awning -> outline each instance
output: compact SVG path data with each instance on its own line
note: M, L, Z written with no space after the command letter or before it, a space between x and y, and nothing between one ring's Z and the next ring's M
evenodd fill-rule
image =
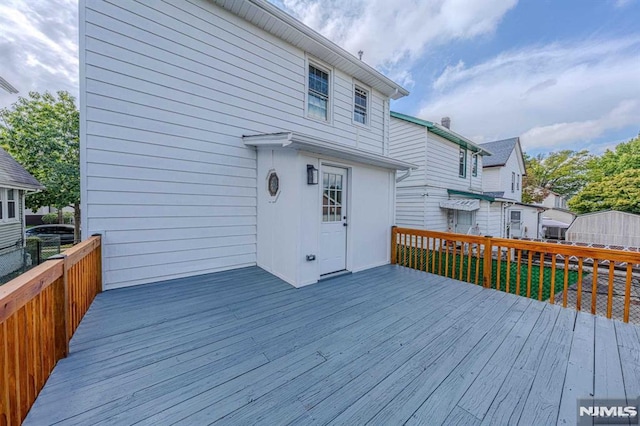
M480 208L479 200L475 199L449 199L451 200L441 201L439 207L447 209L467 211L474 211Z
M559 221L543 217L541 222L543 227L553 227L562 228L567 229L570 225L566 223Z
M244 145L260 147L288 148L326 155L338 158L395 170L406 170L418 168L416 165L367 151L302 134L290 132L281 132L283 133L264 134L247 136L243 136Z

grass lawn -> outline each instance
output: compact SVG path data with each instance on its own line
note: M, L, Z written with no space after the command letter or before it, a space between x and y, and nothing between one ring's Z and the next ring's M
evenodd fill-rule
M397 254L397 260L398 264L464 281L475 283L482 285L484 263L482 258L471 257L470 262L467 255L448 253L429 252L427 260L427 250L411 248L409 252L405 247L398 247ZM539 299L540 283L540 276L542 271L542 295L541 300L548 300L550 296L551 284L551 268L544 266L541 271L540 265L533 264L530 271L525 257L523 255L522 262L519 266L516 261L510 262L509 279L507 284L507 260L500 260L500 290L515 294L517 289L519 295L535 299ZM555 269L555 294L562 292L564 288L565 269ZM492 271L491 288L496 288L498 283L498 260L492 259ZM568 270L568 287L577 282L578 275L576 271ZM530 272L531 279L530 289L527 289L527 279ZM518 289L518 269L520 269L519 280L520 284Z

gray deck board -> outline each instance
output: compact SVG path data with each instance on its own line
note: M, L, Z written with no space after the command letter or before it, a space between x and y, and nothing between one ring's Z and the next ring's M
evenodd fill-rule
M563 308L396 266L385 266L297 289L255 267L106 292L96 298L72 340L70 357L60 361L27 417L25 424L309 424L550 424L575 422L575 398L591 394L632 398L640 395L640 328Z

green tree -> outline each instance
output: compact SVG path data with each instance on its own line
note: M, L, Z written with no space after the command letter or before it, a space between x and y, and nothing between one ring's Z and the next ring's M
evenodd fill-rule
M563 150L545 155L541 154L534 157L524 154L527 173L523 181L523 202L541 202L548 194L550 190L564 196L570 197L577 193L588 181L588 166L592 157L587 150L577 151Z
M31 91L27 97L21 97L9 108L0 109L0 144L47 189L41 192L29 194L26 199L27 208L37 209L44 206L53 206L60 210L67 206L73 206L75 211L76 241L79 241L80 215L79 130L79 114L74 97L67 92L61 91L56 95L46 92L42 94Z
M610 209L640 214L640 135L626 143L618 144L614 150L608 150L602 155L593 159L589 164L589 173L590 183L568 202L571 209L579 213L585 213Z

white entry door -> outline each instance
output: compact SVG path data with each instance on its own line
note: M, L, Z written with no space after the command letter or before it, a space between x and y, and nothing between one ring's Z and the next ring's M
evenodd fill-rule
M347 192L347 170L342 168L323 166L322 171L321 227L320 248L320 275L346 270L347 212L346 196Z

